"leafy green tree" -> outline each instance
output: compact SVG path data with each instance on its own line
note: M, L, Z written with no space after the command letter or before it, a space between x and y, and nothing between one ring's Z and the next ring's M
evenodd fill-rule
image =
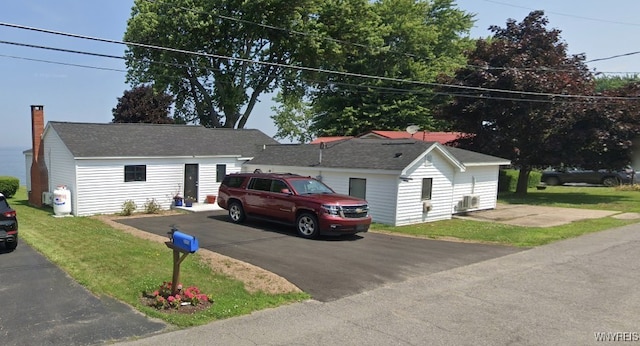
M235 0L135 0L125 35L125 41L171 48L175 50L165 50L129 45L126 53L128 70L128 80L135 84L153 82L155 86L168 91L176 97L175 114L188 122L196 122L209 127L243 128L261 95L278 89L287 75L296 76L286 65L300 65L300 57L311 53L314 39L313 15L319 0L257 0L253 1ZM310 32L310 35L296 35L295 32ZM176 49L198 53L192 55Z
M628 84L636 82L640 82L640 76L632 74L621 76L601 76L596 78L596 92L601 92L614 89L620 89Z
M151 86L142 85L124 92L123 96L118 99L117 107L112 109L113 117L113 123L152 123L163 124L174 123L174 119L169 116L171 107L173 100L172 96L163 92L155 92Z
M371 2L364 0L342 2L323 8L319 20L326 29L326 34L336 40L324 43L328 46L319 57L317 67L325 70L342 71L350 74L315 74L307 78L309 94L315 115L312 130L320 135L355 135L372 130L393 130L404 129L407 125L416 124L425 129L441 129L446 125L432 117L433 96L428 82L434 82L439 74L452 72L466 62L463 53L472 43L462 36L472 27L472 16L456 8L452 0L384 0ZM385 77L380 79L363 78L357 75L367 75ZM335 17L334 12L350 14Z
M560 94L577 95L593 95L594 82L582 55L567 55L567 45L561 39L559 30L546 28L548 22L542 11L533 11L520 23L508 19L505 29L492 25L493 38L477 40L475 49L469 54L467 66L458 70L453 78L442 79L444 83L477 88L463 90L448 88L442 91L457 93L441 112L439 117L451 122L456 130L472 135L458 142L460 146L481 152L507 158L520 170L516 194L526 194L528 175L534 167L560 163L574 162L577 148L582 148L591 138L588 131L576 132L583 125L592 126L592 121L583 121L584 109L590 107L590 100L551 96ZM524 93L506 93L495 89Z
M309 105L300 98L294 97L285 98L284 94L280 93L273 99L279 105L271 108L276 113L271 116L278 129L273 138L287 139L302 143L306 143L312 140L315 136L311 129L311 125L313 114Z

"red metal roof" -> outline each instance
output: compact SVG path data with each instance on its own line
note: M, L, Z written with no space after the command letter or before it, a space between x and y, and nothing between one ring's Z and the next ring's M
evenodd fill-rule
M428 142L438 142L441 144L446 144L461 137L464 134L460 132L439 132L419 131L413 134L413 135L405 131L385 131L375 130L355 137L360 138L369 138L394 139L411 138ZM331 137L320 137L312 141L311 144L318 144L322 142L329 142L346 139L355 138L352 136L335 136Z
M323 142L325 143L339 140L355 138L352 136L329 136L327 137L320 137L310 142L310 144L319 144Z

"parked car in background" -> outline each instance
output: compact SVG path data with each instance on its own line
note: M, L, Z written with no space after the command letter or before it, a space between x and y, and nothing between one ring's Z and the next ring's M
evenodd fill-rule
M297 231L300 236L306 238L316 238L319 234L330 235L345 235L368 231L372 219L370 215L367 201L351 196L338 194L319 180L294 174L254 173L236 173L225 176L220 186L217 201L218 205L228 211L231 221L235 223L243 222L247 216L251 216L287 224L295 225Z
M17 247L18 241L18 223L16 213L10 206L7 200L4 195L0 192L0 242L4 244L5 248L9 250L13 250Z
M608 170L604 169L596 170L589 170L577 168L559 168L557 169L550 169L542 172L541 182L550 185L560 185L574 183L579 183L609 186L616 186L622 184L629 184L634 183L635 176L635 172L632 168L627 168L619 170Z

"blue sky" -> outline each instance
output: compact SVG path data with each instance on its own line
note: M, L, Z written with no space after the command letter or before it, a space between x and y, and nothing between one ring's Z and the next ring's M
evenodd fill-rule
M118 99L130 86L125 83L125 66L122 60L50 51L0 43L0 126L1 132L0 146L30 148L30 105L44 105L45 121L110 122ZM476 14L476 24L471 33L471 37L485 37L491 33L486 29L491 25L503 26L508 18L520 21L533 9L544 9L550 22L549 27L562 29L562 37L568 44L570 54L586 53L587 60L640 51L640 19L636 18L640 10L640 1L634 0L587 1L569 0L562 1L552 0L460 0L456 2L461 9ZM122 41L133 0L92 1L79 0L4 0L0 6L0 22ZM71 38L0 26L0 41L23 43L120 56L124 54L124 46ZM588 64L597 71L636 73L640 70L640 54ZM259 129L272 136L276 130L270 118L272 105L271 96L265 95L251 117L246 127ZM91 69L33 61L28 59L48 60L70 64L94 66L112 70Z

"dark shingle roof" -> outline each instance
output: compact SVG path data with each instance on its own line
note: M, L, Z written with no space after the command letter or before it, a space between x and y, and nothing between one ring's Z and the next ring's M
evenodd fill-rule
M505 165L510 164L510 160L506 159L484 154L455 147L445 146L446 150L450 152L456 159L466 165L481 164L494 164Z
M87 123L49 122L49 126L54 129L74 157L160 157L193 156L234 155L246 157L251 157L265 146L279 143L259 130L251 129L214 129L190 125L180 125L117 123L99 124Z
M320 160L320 144L287 144L268 146L251 160L250 164L263 164L270 165L361 169L402 170L408 166L428 149L434 145L450 153L454 158L462 163L490 163L501 162L503 165L506 160L465 150L443 146L434 142L426 142L410 139L385 140L379 139L362 139L356 138L326 143Z

